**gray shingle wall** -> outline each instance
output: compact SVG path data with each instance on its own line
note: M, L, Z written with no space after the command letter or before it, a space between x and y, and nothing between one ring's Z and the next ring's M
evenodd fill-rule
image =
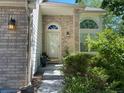
M9 88L18 88L25 85L26 83L26 76L27 70L26 72L27 66L27 58L26 58L28 39L27 41L28 20L25 9L21 8L16 9L12 8L0 8L0 88L4 88L2 87ZM10 15L14 17L16 20L16 31L9 31L7 27L8 26L8 22Z

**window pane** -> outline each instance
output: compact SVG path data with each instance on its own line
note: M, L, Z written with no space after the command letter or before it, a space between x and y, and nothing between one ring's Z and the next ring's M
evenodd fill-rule
M88 51L87 40L86 42L87 36L89 34L85 33L81 33L80 36L80 51L86 51L84 52Z
M91 40L96 40L97 38L97 37L96 33L90 33L90 36ZM92 48L91 47L90 51L96 51L96 49Z
M50 30L58 30L58 26L54 25L51 25L47 28Z
M87 43L87 40L92 39L90 40L97 39L97 37L96 33L80 33L80 51L83 52L92 52L97 50L93 48L91 48L91 45Z
M98 26L96 22L92 20L88 19L85 20L80 23L80 28L83 29L98 29Z

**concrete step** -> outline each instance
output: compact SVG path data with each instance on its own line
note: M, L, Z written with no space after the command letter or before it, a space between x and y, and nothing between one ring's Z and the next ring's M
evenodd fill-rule
M59 70L48 70L44 72L43 77L44 80L52 80L57 79L55 80L63 79L64 78L63 73Z
M59 64L61 62L57 61L49 61L46 63L51 64Z
M64 79L64 76L47 76L43 77L43 80L59 80Z
M50 70L59 70L64 66L61 64L47 64L47 66L42 68L43 71Z
M37 93L62 93L61 91L63 88L64 83L63 85L64 82L64 76L61 70L61 68L64 66L61 64L48 64L46 67L42 68L43 72L43 77L42 78L43 80L40 86L37 91Z
M60 59L56 58L50 58L48 62L49 63L57 64L61 63Z
M63 85L63 80L43 80L41 85L37 92L38 93L61 93L61 92Z

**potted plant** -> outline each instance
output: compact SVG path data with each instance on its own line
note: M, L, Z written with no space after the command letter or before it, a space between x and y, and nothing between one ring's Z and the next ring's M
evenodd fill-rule
M47 63L48 59L48 54L47 56L46 52L43 52L40 59L41 61L42 68L43 67L45 67Z

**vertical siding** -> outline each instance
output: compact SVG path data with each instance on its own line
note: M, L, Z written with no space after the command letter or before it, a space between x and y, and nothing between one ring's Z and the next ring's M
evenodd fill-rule
M32 74L34 74L36 72L37 68L40 64L40 60L41 50L42 49L41 45L42 41L41 39L42 35L41 37L42 33L41 27L42 29L41 25L42 27L41 22L42 22L41 17L41 13L39 7L39 5L37 5L35 10L33 12L33 25L32 40L32 51L31 49L32 53L31 52L32 56L31 55L32 62L32 67L33 65L32 70Z

